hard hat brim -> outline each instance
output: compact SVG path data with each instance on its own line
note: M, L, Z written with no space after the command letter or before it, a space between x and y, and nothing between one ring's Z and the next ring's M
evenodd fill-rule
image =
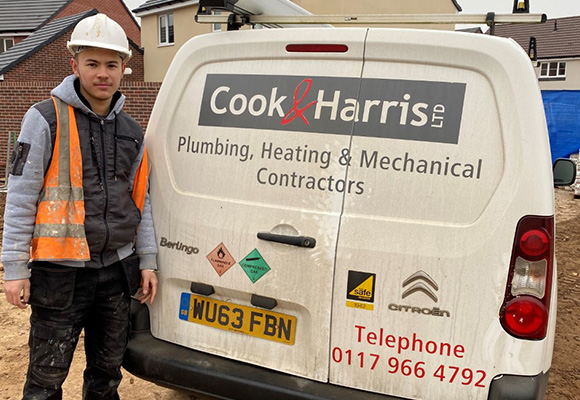
M132 56L132 51L119 46L112 44L100 43L96 43L93 41L73 40L67 42L67 48L74 57L76 53L75 49L79 47L98 48L114 51L118 53L122 59L124 63L128 62Z

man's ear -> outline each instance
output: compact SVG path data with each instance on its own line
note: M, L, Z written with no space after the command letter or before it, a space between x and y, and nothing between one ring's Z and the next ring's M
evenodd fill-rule
M122 75L124 75L126 68L126 63L123 63L122 66Z
M79 77L79 71L77 62L75 58L71 58L70 62L72 70L75 75L75 76Z

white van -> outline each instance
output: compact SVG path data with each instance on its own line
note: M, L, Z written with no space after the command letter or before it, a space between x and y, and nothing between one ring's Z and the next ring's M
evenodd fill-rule
M160 384L229 399L543 399L551 364L556 316L556 261L554 255L554 209L552 169L546 123L538 84L530 59L514 41L481 35L407 29L340 28L243 31L208 35L192 39L181 48L169 70L152 113L146 137L154 169L151 178L151 199L159 249L159 297L151 308L135 308L134 332L124 365L130 372ZM571 177L557 181L569 185Z

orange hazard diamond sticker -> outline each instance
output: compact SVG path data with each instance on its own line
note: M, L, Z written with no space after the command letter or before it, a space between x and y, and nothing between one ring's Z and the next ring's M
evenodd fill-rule
M212 252L211 252L206 256L208 260L219 276L221 276L230 268L236 263L235 259L231 255L222 241Z

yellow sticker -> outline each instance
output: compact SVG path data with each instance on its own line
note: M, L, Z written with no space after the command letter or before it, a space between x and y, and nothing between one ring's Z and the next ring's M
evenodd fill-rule
M373 304L354 302L355 301L347 301L346 304L346 306L351 308L368 310L370 311L375 309Z
M371 303L374 303L375 286L376 274L372 273L354 271L348 271L347 292L347 299Z
M374 282L374 277L372 276L366 280L350 292L349 295L363 299L369 301L371 300L373 294Z

